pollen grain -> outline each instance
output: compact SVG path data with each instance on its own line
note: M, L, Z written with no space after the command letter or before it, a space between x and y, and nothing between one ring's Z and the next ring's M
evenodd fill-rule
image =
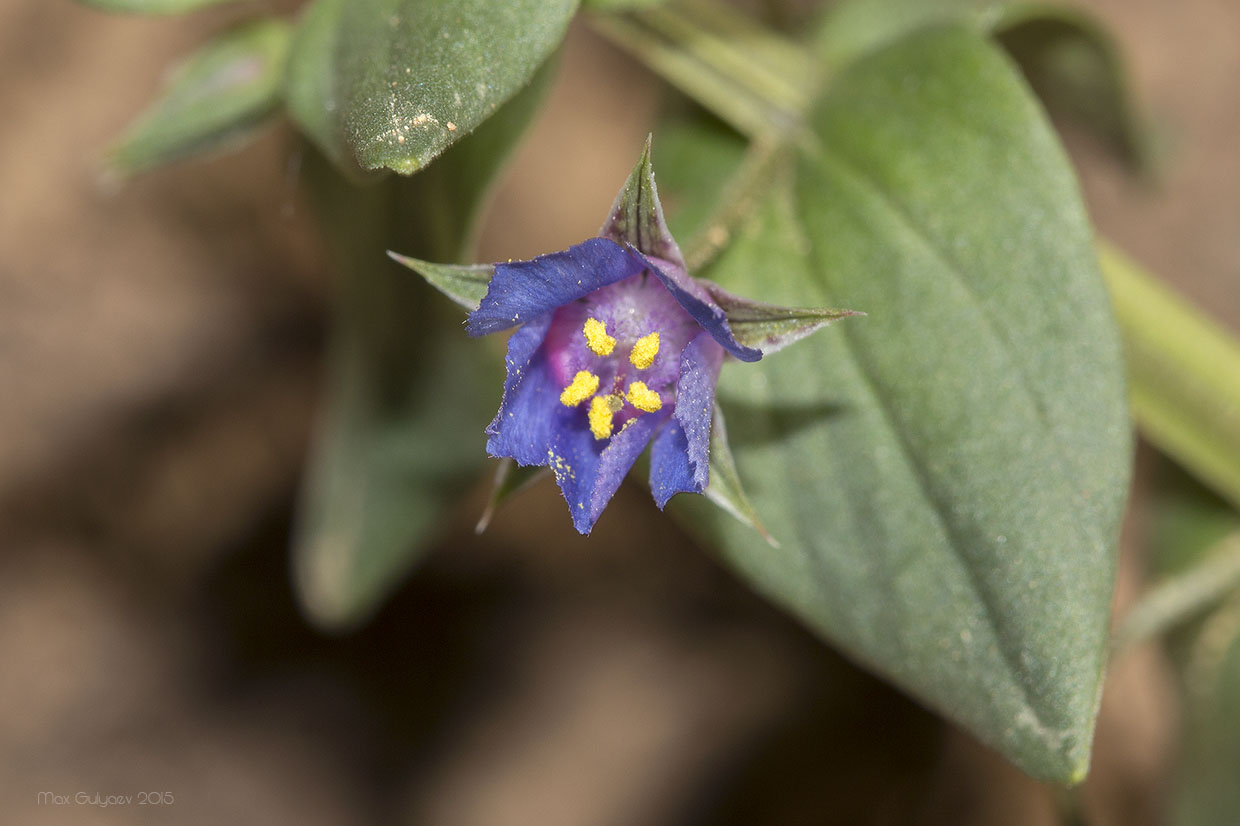
M583 370L577 372L571 383L563 390L560 396L560 403L567 407L574 407L594 395L598 388L600 380L598 376L588 371Z
M660 410L662 406L662 401L659 394L649 389L645 383L640 381L634 381L629 386L626 397L629 403L639 410L650 413Z
M611 354L616 344L616 339L606 333L606 324L592 317L586 320L583 331L589 349L597 355L606 356Z
M660 344L660 336L657 330L637 340L634 344L630 354L630 362L639 369L648 369L653 363L658 353Z

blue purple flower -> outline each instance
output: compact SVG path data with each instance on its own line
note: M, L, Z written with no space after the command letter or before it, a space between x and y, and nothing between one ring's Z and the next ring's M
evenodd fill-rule
M508 341L504 390L498 413L486 430L488 454L529 466L547 466L552 472L570 508L575 528L587 535L641 453L650 445L650 488L660 509L678 492L704 493L710 481L712 423L720 415L715 404L715 385L726 357L750 363L851 311L788 309L743 299L689 275L679 248L668 232L654 186L648 146L598 236L563 251L487 267L446 267L397 257L463 304L472 305L483 282L487 290L468 317L467 332L475 337L516 328Z

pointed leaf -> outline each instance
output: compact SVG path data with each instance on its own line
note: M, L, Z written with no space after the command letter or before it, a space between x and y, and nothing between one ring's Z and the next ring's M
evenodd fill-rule
M734 523L700 510L701 520L740 574L853 656L989 743L1036 777L1076 783L1086 771L1104 661L1117 532L1128 477L1130 438L1119 347L1080 198L1067 161L1024 84L1003 55L974 28L923 29L855 63L813 109L799 157L755 220L705 275L737 291L783 301L864 307L865 322L840 325L746 369L725 369L719 386L738 466L754 505L784 544L777 552Z
M419 274L429 283L445 295L469 311L476 310L487 292L490 281L494 274L494 264L456 265L431 263L408 257L389 251L389 257Z
M274 19L249 23L226 32L192 55L172 74L156 102L128 129L108 155L109 165L121 174L131 174L175 159L218 148L245 137L277 110L290 33L288 25Z
M555 51L576 8L576 0L319 0L306 12L304 58L293 60L290 81L295 118L321 145L335 146L331 156L352 156L363 169L390 169L407 174L421 169L453 143L474 130L531 80L537 68Z

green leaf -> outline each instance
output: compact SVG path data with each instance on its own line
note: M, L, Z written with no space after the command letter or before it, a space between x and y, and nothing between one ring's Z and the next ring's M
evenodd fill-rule
M1147 172L1153 168L1155 154L1151 131L1139 109L1129 82L1128 72L1116 43L1103 26L1087 14L1071 9L1050 9L1037 5L1020 4L1019 13L1008 14L995 32L998 41L1018 63L1033 89L1053 116L1082 123L1112 147L1135 169Z
M777 552L729 519L696 509L700 524L744 577L853 656L967 729L1037 777L1071 784L1086 774L1104 661L1118 526L1128 479L1131 446L1118 339L1091 245L1090 230L1068 162L1012 65L971 27L921 29L853 65L810 113L810 136L758 215L705 276L739 292L778 301L861 307L869 317L833 328L755 365L724 369L719 393L728 417L737 466L754 505L783 547Z
M421 169L453 143L473 131L528 82L540 64L555 51L576 8L576 0L318 0L306 12L290 73L290 105L297 122L334 158L345 157L344 147L363 169L390 169L407 174Z
M464 335L458 314L421 279L387 260L383 250L393 247L436 259L460 259L471 245L473 220L496 172L537 109L550 76L549 69L475 133L454 147L439 163L413 178L390 177L368 186L352 185L320 159L308 171L333 238L342 275L328 381L327 409L313 451L300 505L293 560L298 596L307 615L323 628L344 628L365 620L413 567L435 539L437 527L452 501L476 476L485 458L484 428L495 411L503 373L495 352Z
M225 32L189 58L170 77L156 102L128 129L108 155L109 165L121 174L131 174L179 158L200 153L233 143L248 135L277 110L290 34L289 26L278 20L259 20Z
M237 0L80 0L85 4L109 11L154 15L179 14L214 5L226 4Z
M1128 82L1128 74L1117 45L1099 21L1080 10L1027 0L846 0L833 6L824 16L818 35L818 49L828 66L837 69L868 52L924 26L962 23L994 36L1020 66L1030 84L1053 115L1080 122L1118 150L1138 170L1149 171L1154 156L1151 133L1140 112Z
M930 25L967 24L983 29L985 20L997 18L1003 7L1012 4L1003 0L842 0L830 6L824 14L816 35L815 51L831 70L839 70L868 53L880 49L917 30Z
M686 249L693 246L692 236L707 230L708 223L717 211L728 181L745 157L746 142L734 132L718 123L695 120L678 119L657 127L660 191L668 224L673 236L686 243Z
M357 169L344 136L339 117L340 104L336 87L336 54L343 12L347 7L347 0L313 0L305 6L292 38L285 81L285 95L289 116L307 138L342 171L351 172Z

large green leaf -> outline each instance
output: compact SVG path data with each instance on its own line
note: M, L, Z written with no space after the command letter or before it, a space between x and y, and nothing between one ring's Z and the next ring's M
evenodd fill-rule
M332 345L325 416L317 438L301 502L293 560L298 595L308 616L323 627L346 627L365 619L403 578L435 539L437 526L451 502L476 475L485 457L483 430L493 413L503 376L499 361L485 346L462 335L459 312L412 273L389 260L384 253L389 247L437 259L460 259L471 244L470 230L480 203L496 171L535 112L550 79L550 67L480 129L449 151L440 162L411 179L392 176L368 186L353 186L322 160L310 170L328 229L332 231L342 277Z
M1148 171L1152 161L1151 135L1135 101L1120 50L1104 27L1081 9L1033 0L845 0L832 6L824 16L817 33L817 49L829 67L837 69L868 52L923 26L956 22L971 25L994 36L1019 65L1051 114L1080 122L1118 150L1136 168Z
M387 168L406 174L420 169L457 140L471 132L528 82L537 68L557 47L575 10L575 0L318 0L307 9L290 68L290 106L297 121L333 158L345 157L344 146L363 169Z
M782 547L774 550L748 530L697 505L694 513L742 576L855 657L994 746L1034 776L1073 783L1086 774L1104 661L1118 526L1128 477L1131 445L1118 340L1091 244L1090 231L1067 160L1015 68L975 29L963 26L920 30L855 63L813 109L798 158L754 220L706 274L729 289L774 301L855 307L868 313L750 366L726 368L719 388L740 473L758 513Z
M275 20L260 20L226 31L190 57L172 73L161 94L149 109L132 125L109 152L109 164L120 173L129 174L185 156L211 150L240 139L275 112L280 101L280 91L290 36L288 24Z

